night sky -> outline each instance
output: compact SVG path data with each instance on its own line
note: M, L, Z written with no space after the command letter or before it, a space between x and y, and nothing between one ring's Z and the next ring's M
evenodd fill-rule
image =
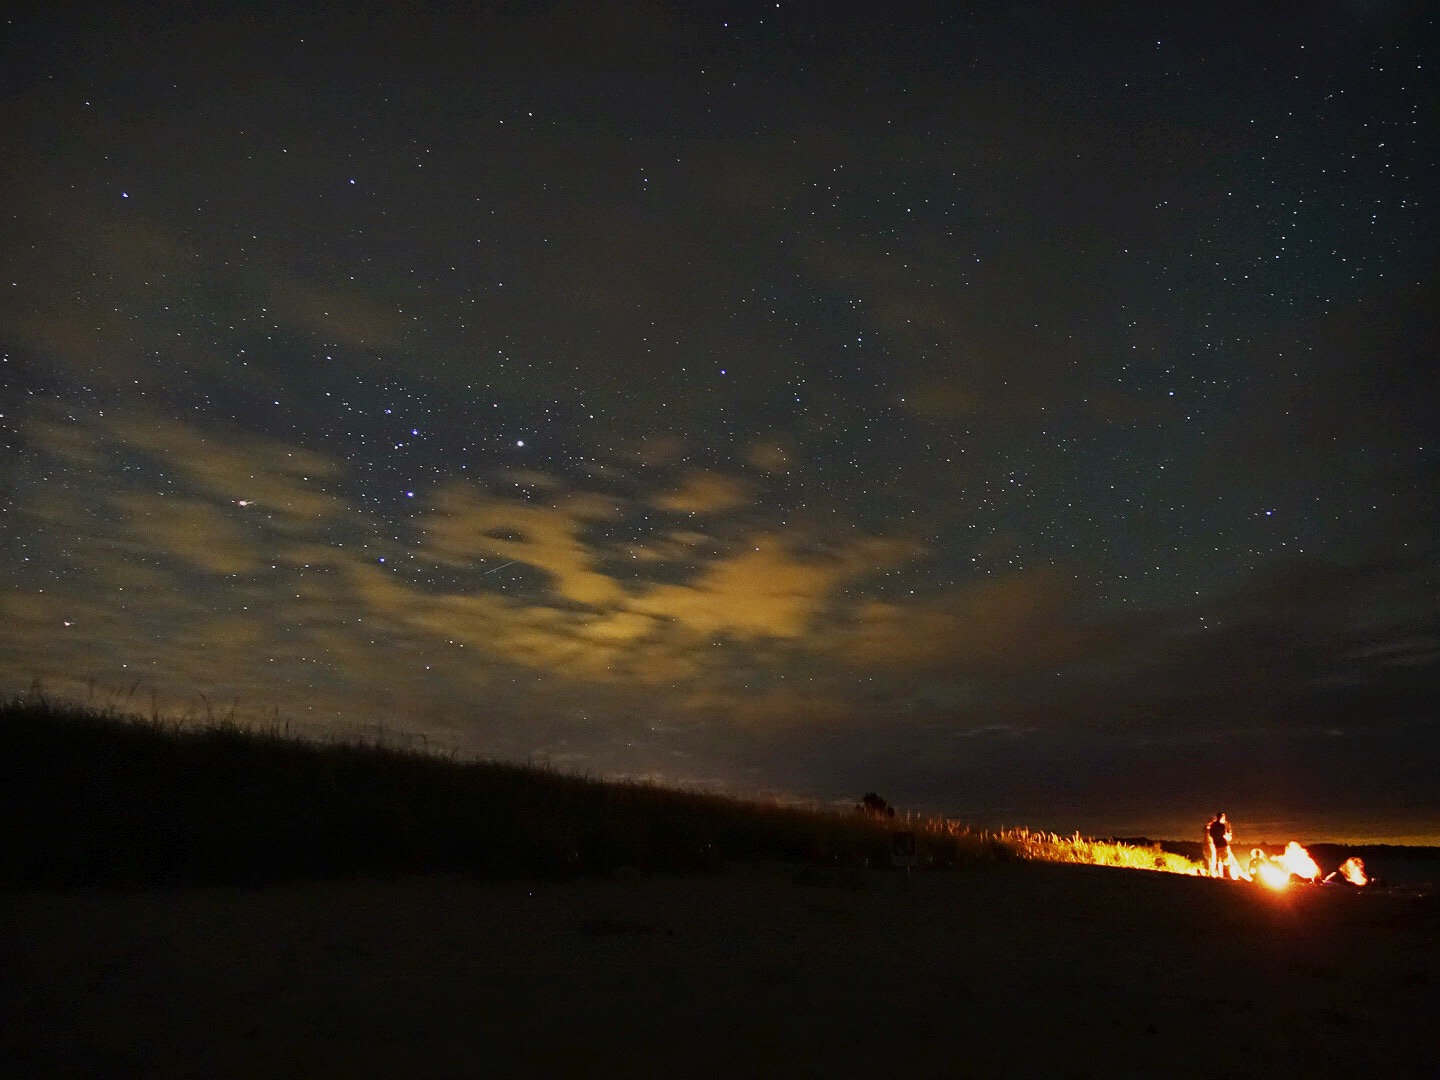
M995 824L1190 837L1221 807L1245 840L1440 840L1440 592L1437 588L1437 448L1439 15L1424 3L560 4L26 5L3 19L0 286L0 685L193 716L238 712L326 735L386 728L394 740L588 773L849 803L873 789L895 804Z

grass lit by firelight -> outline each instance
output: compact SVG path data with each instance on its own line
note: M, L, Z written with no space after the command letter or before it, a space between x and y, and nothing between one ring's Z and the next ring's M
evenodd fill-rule
M280 722L244 725L233 716L171 719L56 701L34 691L0 703L0 880L17 883L132 885L205 882L251 883L302 878L456 872L486 878L558 878L619 872L716 872L733 863L775 862L846 867L891 867L894 832L915 832L917 866L937 869L1021 859L1195 873L1199 867L1187 858L1150 847L1021 829L983 830L946 818L905 815L885 819L828 807L794 805L567 774L544 766L477 760L361 739L325 743L292 735Z
M1111 840L1101 840L1083 837L1078 832L1069 836L1023 828L1003 830L998 834L1004 843L1013 846L1021 857L1039 861L1086 864L1194 875L1202 871L1199 863L1181 854L1165 850L1158 844L1143 846Z

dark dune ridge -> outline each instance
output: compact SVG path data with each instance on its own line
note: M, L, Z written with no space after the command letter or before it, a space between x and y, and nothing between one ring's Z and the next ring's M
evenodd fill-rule
M1433 1017L1440 1002L1440 897L1409 889L1293 888L1283 892L1177 874L1034 863L995 834L918 831L916 868L891 865L893 820L784 807L362 745L324 746L222 724L190 729L31 701L0 705L0 969L0 1075L35 1077L345 1076L824 1077L1341 1075L1359 1068L1388 1077L1433 1076ZM1338 847L1329 858L1396 856L1396 852ZM1141 849L1147 866L1159 862L1169 843Z
M460 873L483 878L553 878L609 874L618 869L713 872L732 862L776 861L831 866L888 866L897 827L917 832L917 864L932 868L1013 857L1100 861L1092 852L1022 829L997 834L936 818L899 819L589 778L531 765L457 760L453 756L359 740L328 744L290 736L279 723L260 729L229 722L179 723L54 702L35 695L0 703L0 882L43 885L240 884L377 874ZM1326 873L1355 854L1387 882L1424 887L1440 879L1440 848L1307 844ZM1197 842L1113 838L1125 865L1193 871L1203 855Z
M777 861L859 866L889 862L893 820L569 775L538 766L454 760L441 755L364 743L322 744L228 723L182 725L58 704L41 699L0 703L0 881L60 885L236 884L376 874L461 873L484 878L546 878L609 873L619 869L713 872L729 862ZM929 866L1014 854L989 837L962 832L922 835L917 855Z

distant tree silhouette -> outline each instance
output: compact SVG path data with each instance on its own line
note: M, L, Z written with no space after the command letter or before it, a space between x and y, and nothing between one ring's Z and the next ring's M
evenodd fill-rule
M884 799L875 792L867 792L857 806L857 810L866 815L881 818L892 818L896 815L894 808Z

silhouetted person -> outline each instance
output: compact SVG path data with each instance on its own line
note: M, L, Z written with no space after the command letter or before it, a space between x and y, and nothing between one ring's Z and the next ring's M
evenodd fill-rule
M1289 870L1282 864L1259 848L1252 848L1247 870L1250 881L1269 883L1266 879L1267 872L1272 875L1277 874L1281 875L1279 880L1288 882L1290 874Z
M1224 811L1218 811L1205 827L1206 849L1210 876L1214 877L1229 876L1229 865L1231 861L1230 844L1233 838L1233 834L1230 824Z

